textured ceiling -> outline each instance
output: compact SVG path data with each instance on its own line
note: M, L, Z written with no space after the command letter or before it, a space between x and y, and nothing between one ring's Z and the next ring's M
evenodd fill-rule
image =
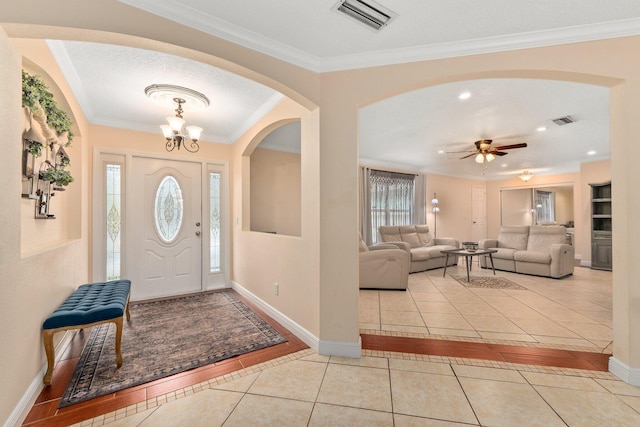
M266 2L261 0L231 2L219 0L120 0L129 4L315 71L323 71L504 50L634 34L640 34L640 2L636 0L539 0L535 1L493 0L476 1L388 0L380 1L399 16L378 33L334 11L335 0ZM593 86L540 80L488 79L432 87L395 97L364 108L360 115L360 153L362 162L437 173L491 179L520 173L524 168L543 174L578 170L579 162L609 158L609 132L608 89ZM50 45L82 107L91 123L160 133L158 127L171 112L152 103L144 95L144 87L155 83L174 84L200 91L211 100L211 106L203 111L185 114L186 123L204 127L202 141L233 142L281 99L282 95L266 87L220 69L167 54L95 43L50 41ZM445 152L472 149L475 139L492 138L496 145L527 141L529 147L512 151L483 168L471 159L460 160ZM574 116L576 123L560 128L549 121L564 114ZM473 94L465 103L458 100L457 94L465 89ZM548 131L539 133L534 129L546 124Z

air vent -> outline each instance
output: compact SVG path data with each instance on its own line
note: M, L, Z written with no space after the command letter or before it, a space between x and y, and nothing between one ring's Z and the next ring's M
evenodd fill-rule
M364 1L360 0L339 0L333 9L343 13L361 23L377 31L381 30L385 26L398 15L394 12L371 0Z
M577 120L574 119L570 116L565 116L563 117L562 117L552 120L555 124L559 126L562 126L573 123Z

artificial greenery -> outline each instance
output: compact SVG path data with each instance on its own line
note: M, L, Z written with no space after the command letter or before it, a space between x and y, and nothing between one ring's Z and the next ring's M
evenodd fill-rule
M59 108L51 93L46 85L40 77L32 75L22 70L22 106L35 110L39 104L42 108L47 118L47 124L59 134L67 132L68 138L66 146L70 145L73 138L73 134L71 129L73 124L65 111Z
M38 141L31 140L27 140L27 149L35 158L40 157L42 154L43 144Z
M62 169L49 168L40 172L40 179L51 182L61 186L66 186L70 184L74 180L69 171Z

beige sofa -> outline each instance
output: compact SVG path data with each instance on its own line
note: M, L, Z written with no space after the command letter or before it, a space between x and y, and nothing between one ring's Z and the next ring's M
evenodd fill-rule
M573 246L567 243L566 228L562 226L502 226L497 239L484 239L479 241L479 248L484 249L492 248L497 249L497 253L492 254L495 269L540 276L555 278L561 278L573 274L575 250ZM484 268L491 268L490 262L487 256L480 256L480 265Z
M410 252L411 258L410 273L444 267L445 263L446 255L441 253L442 250L455 249L459 248L459 242L453 238L433 238L427 225L412 225L410 226L383 226L379 227L378 232L382 241L386 243L390 243L406 249ZM456 265L458 260L458 255L449 256L449 262L447 266Z
M368 247L360 237L359 242L359 287L362 289L385 289L406 290L408 285L410 258L409 252L395 245L387 244L381 244Z

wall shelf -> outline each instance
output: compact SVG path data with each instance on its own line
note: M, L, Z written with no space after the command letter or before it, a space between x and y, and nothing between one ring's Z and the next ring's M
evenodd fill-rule
M612 271L612 215L611 182L604 182L606 183L591 184L591 268Z

